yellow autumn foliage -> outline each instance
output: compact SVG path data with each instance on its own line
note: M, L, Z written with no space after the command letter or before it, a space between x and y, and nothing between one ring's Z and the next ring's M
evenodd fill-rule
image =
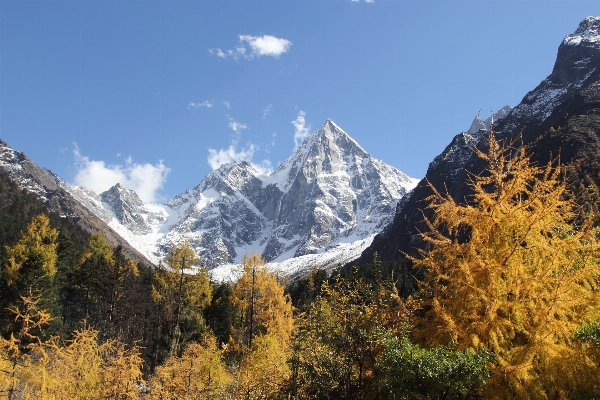
M123 345L113 340L98 344L98 332L91 328L85 328L74 333L74 337L65 345L61 345L56 337L43 342L35 333L52 319L47 313L36 308L37 300L33 298L23 298L24 309L15 309L16 319L23 326L15 337L14 333L9 340L0 338L0 394L9 399L35 399L44 400L67 399L134 399L140 396L140 387L143 383L141 369L142 361L138 348L125 349Z
M222 350L218 348L215 337L207 334L199 343L188 344L181 356L172 356L161 366L157 368L150 382L150 391L149 398L154 399L222 399L226 389L233 379L227 369L223 360Z
M426 269L426 277L421 283L423 313L415 330L421 342L431 347L456 341L460 349L488 347L499 357L491 381L486 385L488 397L505 398L512 397L527 398L572 397L594 385L599 367L579 349L572 334L580 324L592 321L599 316L599 287L597 279L600 273L598 230L592 227L591 219L581 217L575 202L567 191L560 166L551 163L542 168L531 163L525 146L516 147L498 143L492 133L489 138L489 152L477 152L489 165L482 175L472 176L470 184L474 194L466 203L459 203L430 185L433 193L428 199L434 217L424 219L430 230L421 235L429 247L413 260L416 266Z
M30 262L35 263L42 273L51 278L56 274L57 270L56 265L58 257L56 252L58 245L57 241L58 233L55 229L51 228L49 218L43 214L32 219L25 232L22 232L19 240L14 246L6 247L7 258L7 262L2 272L2 278L7 282L8 286L14 285L19 276L19 273L25 263Z
M260 334L268 334L276 336L285 343L289 343L293 328L293 308L289 296L284 293L284 287L279 281L276 275L268 270L266 263L259 254L255 253L251 256L245 256L242 264L241 274L234 287L234 294L233 303L240 310L242 323L236 332L239 340L251 347L252 338Z
M253 342L250 350L242 360L237 375L237 384L234 391L235 398L242 399L274 399L279 398L281 388L289 378L291 372L288 360L291 354L288 344L282 341L278 335L266 334L257 337Z

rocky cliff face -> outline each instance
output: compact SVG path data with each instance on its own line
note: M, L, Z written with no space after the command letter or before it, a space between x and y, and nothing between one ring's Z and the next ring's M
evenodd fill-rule
M555 64L552 73L533 90L528 93L519 104L494 125L494 130L500 139L514 138L522 131L524 143L533 145L533 159L538 162L546 163L551 154L561 154L561 162L570 165L577 162L579 172L582 165L598 163L588 154L600 154L594 150L598 144L598 125L594 122L600 76L600 17L589 17L582 21L573 35L567 35L559 47ZM392 223L374 238L372 245L365 250L357 262L370 262L376 251L383 260L399 259L403 252L413 252L421 245L417 233L427 228L421 224L424 199L431 193L427 181L437 188L445 188L458 201L463 201L470 192L467 182L468 173L480 173L486 166L473 152L473 145L486 146L481 139L489 128L475 120L470 130L455 136L449 146L430 164L425 179L399 205ZM581 176L578 172L572 176Z
M150 210L145 205L134 191L124 188L118 183L100 196L105 210L110 210L118 222L134 234L146 234L152 232L152 225L166 221L164 214Z
M168 232L160 242L160 247L163 251L187 238L206 264L211 267L222 264L232 262L238 257L241 250L252 246L263 237L268 225L268 219L252 201L253 193L261 188L261 182L257 177L258 173L248 162L226 164L209 174L200 184L165 203L171 209L179 216L177 222L167 228Z
M341 241L351 241L364 238L382 229L393 214L397 202L417 182L394 168L372 157L332 121L329 120L306 140L294 155L281 165L265 182L272 193L280 189L280 199L275 210L272 230L263 254L269 260L293 257L315 253Z

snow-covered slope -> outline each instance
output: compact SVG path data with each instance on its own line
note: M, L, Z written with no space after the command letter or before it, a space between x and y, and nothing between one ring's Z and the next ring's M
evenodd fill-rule
M419 182L392 167L375 159L331 120L327 120L324 125L305 140L301 147L270 176L264 182L273 193L277 187L281 192L271 232L263 254L267 260L280 261L325 250L339 243L360 240L379 230L389 222L398 200Z
M88 189L71 185L53 174L54 183L72 195L82 205L108 225L154 263L158 263L172 246L188 240L207 267L214 268L218 266L239 263L245 254L257 252L279 269L297 273L318 264L324 267L348 262L367 246L374 235L391 221L397 202L419 182L373 157L331 120L327 120L323 126L307 138L297 151L269 176L261 175L247 162L225 164L208 175L197 186L182 193L162 204L144 204L135 193L118 184L104 193L97 194Z
M172 245L188 239L208 267L213 267L240 262L244 255L257 252L270 262L281 263L306 255L330 253L336 248L369 238L391 220L397 201L418 182L392 167L372 157L332 121L328 120L322 127L307 138L297 151L269 176L260 175L248 162L225 164L207 176L200 184L163 204L173 211L172 223L165 229L165 235L159 240L157 249L163 253ZM302 268L296 265L294 269L310 268L316 260L306 258Z
M373 234L364 239L355 241L350 243L339 243L334 247L329 248L326 252L311 254L290 258L280 262L270 262L268 265L270 271L282 274L293 280L297 277L301 277L306 274L308 270L315 266L330 273L336 268L351 262L360 256L363 251L370 245L375 235ZM224 264L215 268L210 271L212 279L217 282L235 281L240 270L240 264Z

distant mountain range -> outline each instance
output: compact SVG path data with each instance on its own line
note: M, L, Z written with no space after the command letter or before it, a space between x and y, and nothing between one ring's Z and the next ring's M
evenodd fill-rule
M48 209L55 212L64 217L69 218L89 232L102 232L109 244L114 247L119 245L123 247L123 251L126 256L151 264L149 260L106 224L100 215L104 215L105 220L109 214L102 214L102 209L95 209L89 204L82 204L64 188L67 184L58 176L46 169L40 167L36 164L23 153L10 148L6 142L0 140L0 172L4 173L20 187L36 195L46 205ZM83 192L92 192L88 189L79 188Z
M294 154L269 175L261 175L247 162L225 164L212 172L195 187L162 204L144 204L136 193L118 184L103 193L97 194L86 188L72 185L51 172L38 167L24 155L12 149L5 142L0 142L0 169L23 187L36 194L50 206L55 192L59 191L81 210L66 213L63 206L57 208L64 215L80 220L93 220L95 225L107 225L130 245L146 259L157 264L171 247L187 239L208 268L239 263L244 255L256 251L268 261L281 264L295 258L293 269L301 272L316 264L340 265L356 257L369 244L372 237L391 221L397 202L419 182L398 170L374 158L330 119L323 126L308 137ZM306 261L298 265L298 257Z

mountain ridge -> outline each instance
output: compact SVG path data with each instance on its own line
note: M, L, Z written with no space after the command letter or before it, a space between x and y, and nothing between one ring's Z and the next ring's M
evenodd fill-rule
M600 78L600 17L588 17L581 22L574 34L569 35L560 43L552 73L535 88L526 94L520 103L494 125L494 132L499 140L508 140L521 134L524 143L534 146L533 161L540 163L547 163L551 154L561 153L561 162L570 162L578 157L587 158L587 162L594 164L593 159L583 155L585 145L598 146L598 127L593 120L595 99L593 95L587 95L587 106L575 106L581 102L576 100L583 93L596 85ZM431 193L429 185L448 192L456 201L461 202L470 194L467 175L481 173L486 164L473 152L473 147L488 130L484 129L473 135L464 132L456 135L440 155L430 164L425 177L413 191L400 202L393 220L381 233L375 236L372 243L355 262L364 264L372 261L375 253L384 260L396 260L402 258L404 253L415 254L422 245L419 238L419 232L424 232L427 228L422 222L422 210L427 207L424 201ZM578 118L590 120L585 129L592 133L584 135L582 131L568 131L568 125ZM485 151L485 142L477 145ZM589 93L598 93L596 89ZM598 178L589 178L591 182Z
M97 194L87 188L74 186L48 171L44 178L55 188L63 191L78 202L81 207L111 228L156 265L172 246L188 240L208 268L239 262L244 254L258 251L267 261L280 263L295 257L324 254L334 248L339 248L356 242L361 251L372 237L374 232L387 224L392 217L397 203L418 181L379 160L375 159L329 118L321 128L309 135L294 153L269 175L262 175L247 161L224 164L210 173L197 185L160 204L144 204L137 194L118 183L105 192ZM42 197L46 193L31 185ZM18 162L4 164L16 166ZM307 271L313 264L304 266Z
M13 149L4 141L0 139L0 172L7 176L21 188L36 195L45 205L49 210L72 220L86 231L91 233L102 232L107 242L113 247L122 246L124 255L151 265L149 260L112 229L104 220L109 214L105 214L103 220L101 210L91 211L92 203L84 205L63 187L67 185L60 177L49 170L40 167L22 152ZM89 189L79 189L89 191Z

